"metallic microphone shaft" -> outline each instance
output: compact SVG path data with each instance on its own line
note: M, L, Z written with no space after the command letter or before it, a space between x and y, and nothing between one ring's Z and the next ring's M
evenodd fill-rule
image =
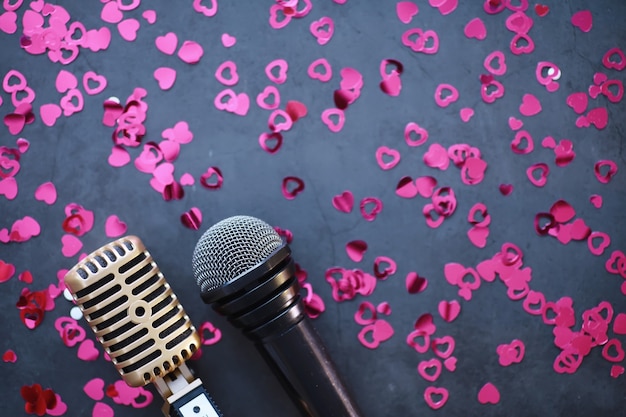
M200 347L200 337L163 275L140 239L134 236L127 236L100 248L83 259L66 274L65 283L88 323L123 379L128 385L137 387L153 382L166 402L162 409L166 416L182 417L195 416L217 417L221 415L202 386L201 381L193 376L184 362Z

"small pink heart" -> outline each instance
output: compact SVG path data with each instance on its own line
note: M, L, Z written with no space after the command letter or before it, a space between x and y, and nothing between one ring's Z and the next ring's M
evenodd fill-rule
M236 85L239 80L239 76L237 72L237 67L235 62L229 60L224 62L216 69L215 76L218 81L222 84L226 86L231 86ZM226 71L229 74L227 79L225 75L224 75Z
M405 126L404 135L405 141L408 145L413 147L415 146L419 146L423 144L427 141L428 137L428 131L417 124L418 123L410 122ZM410 133L414 133L418 135L417 139L413 140Z
M556 147L556 143L553 137L549 136L546 136L542 141L542 146L545 148L551 149L555 149Z
M428 176L418 177L415 181L415 185L417 189L418 194L425 198L430 198L432 195L434 190L437 185L437 181L434 177Z
M522 128L523 126L523 121L520 120L512 116L510 116L508 122L511 129L511 130L516 131Z
M62 236L61 240L62 244L62 254L67 257L73 257L81 250L83 245L79 238L74 235L68 234Z
M338 211L346 213L350 213L353 209L354 199L353 194L349 191L344 191L342 194L334 196L332 200L332 204Z
M376 154L376 159L378 164L381 169L386 170L392 169L394 167L400 162L400 152L394 149L389 148L385 146L382 146L377 149Z
M401 1L396 4L396 12L399 19L402 23L406 24L410 23L413 17L418 14L419 10L417 5L410 1Z
M202 345L207 346L215 344L221 340L222 334L220 329L216 328L212 323L207 321L202 324L198 330L200 332L202 341ZM210 337L206 336L210 335Z
M471 108L462 108L460 111L460 117L463 122L467 123L472 118L474 114L474 110Z
M324 45L330 41L333 35L334 31L334 20L326 15L318 20L311 23L310 28L310 33L316 38L318 45Z
M142 16L149 24L153 24L156 22L157 16L156 11L151 9L147 9L149 10L145 10L142 14Z
M50 127L54 125L59 117L60 117L62 113L62 109L59 105L52 103L48 103L50 104L45 104L41 106L39 111L42 121L45 125Z
M93 341L90 339L85 339L79 346L77 354L78 358L84 361L94 361L99 357L99 352L96 348Z
M99 378L93 378L84 385L83 390L90 398L96 401L101 401L104 397L104 389L105 383L103 379Z
M342 130L343 126L345 122L345 115L343 110L336 108L330 108L323 111L321 117L323 122L328 128L331 132L336 133ZM330 117L334 117L338 120L336 122Z
M107 79L103 75L99 75L92 71L87 71L83 76L83 87L86 93L90 95L94 95L100 93L106 88L107 84ZM90 82L96 83L95 87L90 87Z
M42 184L36 189L35 194L35 200L42 201L49 205L53 205L57 198L57 192L55 187L52 182L47 182Z
M497 404L500 400L500 394L498 390L492 383L488 382L481 388L478 394L478 401L482 404Z
M269 79L271 81L277 84L283 84L287 79L288 63L283 59L276 59L268 64L265 69L265 73ZM274 73L277 68L278 72L276 76Z
M173 55L176 50L178 44L178 40L177 36L174 32L170 32L162 36L158 36L155 40L155 44L158 50L167 55Z
M14 177L7 177L9 178L0 179L0 196L3 195L9 200L13 200L17 196L18 190L18 186L16 181Z
M92 417L114 417L114 411L108 404L101 402L96 402L94 405L92 412Z
M258 106L264 109L269 110L273 110L278 108L280 104L280 94L278 90L275 86L272 85L265 87L263 91L257 95L256 102ZM267 100L271 95L272 101L268 103Z
M161 89L165 91L170 89L174 85L176 78L176 70L172 68L166 67L158 67L154 72L154 77L158 84Z
M119 219L117 215L111 215L106 219L105 226L105 232L106 236L112 238L116 238L121 236L125 234L127 230L127 225Z
M318 80L325 82L329 81L332 77L332 69L328 61L324 58L319 58L311 63L308 68L307 73L311 79ZM321 72L317 69L320 67L323 68L323 72Z
M571 21L572 25L578 28L583 32L589 32L592 28L593 22L592 13L588 10L584 10L577 12L572 16Z
M12 11L7 11L0 15L0 30L8 34L12 34L16 33L17 29L17 14Z
M195 181L194 177L190 174L188 173L184 173L181 177L179 181L182 186L189 186L194 185Z
M51 416L55 417L59 416L63 416L66 412L67 410L67 406L62 400L59 394L55 393L56 401L55 400L56 404L52 409L46 409L46 413Z
M436 358L433 358L429 360L424 360L419 363L417 367L418 372L422 378L423 378L427 381L432 382L436 381L439 377L442 371L442 364L440 360Z
M446 170L449 165L449 157L446 148L437 143L435 143L430 145L428 152L424 153L423 160L426 165L433 168L437 168L441 170Z
M355 262L360 262L363 258L364 254L367 250L368 246L366 242L362 240L356 240L346 243L346 251L350 259Z
M103 6L100 17L105 22L113 24L120 22L123 18L123 13L119 10L117 2L106 2Z
M439 409L445 405L449 397L449 393L446 388L442 388L430 386L425 389L424 395L424 399L428 406L435 410Z
M455 320L458 316L461 310L461 306L457 300L450 301L450 302L443 300L438 304L438 309L439 313L443 320L449 323Z
M224 47L229 48L235 45L237 40L236 39L235 37L230 35L226 33L225 33L221 35L221 40Z
M519 108L521 114L528 117L533 116L541 112L542 108L540 101L532 94L525 94L523 97L522 103Z
M500 184L499 186L499 190L502 195L506 196L510 195L513 190L513 185L511 184Z
M600 195L595 194L590 197L590 201L593 206L598 209L602 207L603 203L603 199L601 195Z
M449 372L453 372L456 370L457 358L453 356L451 356L444 361L444 366Z
M401 196L399 197L410 199L408 198L413 198L418 195L418 189L414 182L412 178L408 176L405 176L400 179L396 187L396 195Z
M193 41L187 40L183 42L183 43L177 54L180 59L184 62L188 64L197 64L203 56L204 51L201 45Z
M473 19L467 23L464 29L464 33L467 38L474 38L480 40L484 40L487 35L487 31L483 21L478 17Z
M576 92L578 93L573 93L568 96L566 100L566 104L574 110L578 114L584 113L587 108L588 104L588 97L586 93L582 92Z
M599 107L593 109L588 112L586 116L586 120L600 130L604 129L608 123L608 110L604 107Z
M489 235L489 228L480 226L473 226L467 233L469 239L473 245L479 248L484 248L487 243L487 239Z
M131 159L130 155L126 149L118 145L113 145L111 153L108 158L108 162L111 166L116 167L120 167L124 166L129 163Z
M202 213L199 208L193 207L188 211L181 215L181 223L186 227L193 230L198 230L202 223Z
M208 7L204 5L202 5L202 0L194 0L193 3L193 9L197 12L202 14L207 17L211 17L215 15L217 13L218 9L218 5L217 0L211 0L211 7Z
M55 83L56 88L58 92L63 94L72 89L77 88L78 84L77 79L75 75L65 70L61 70L58 74Z
M234 113L240 116L244 116L248 113L250 105L250 103L249 96L245 93L241 93L236 96L236 102L237 104L235 110L234 108Z
M24 115L16 113L10 113L4 116L3 122L6 126L11 134L16 135L20 133L23 129L26 123L26 118Z
M428 282L426 278L420 277L416 272L410 272L406 277L406 282L405 282L407 290L410 294L414 294L419 293L425 290L428 286Z

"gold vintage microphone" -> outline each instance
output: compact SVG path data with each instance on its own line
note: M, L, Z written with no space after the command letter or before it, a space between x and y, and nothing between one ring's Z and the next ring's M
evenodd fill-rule
M163 275L140 239L135 236L126 236L96 250L68 271L64 279L68 288L87 321L123 379L130 386L137 387L153 383L165 401L162 411L168 417L221 417L222 415L204 388L200 379L195 378L185 363L201 345L200 337Z

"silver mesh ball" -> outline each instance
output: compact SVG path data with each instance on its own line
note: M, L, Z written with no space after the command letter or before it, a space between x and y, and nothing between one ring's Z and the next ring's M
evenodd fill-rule
M217 223L208 229L202 236L197 243L193 254L192 265L195 278L202 292L209 291L220 286L261 263L283 244L281 237L271 226L259 219L248 216L233 216Z

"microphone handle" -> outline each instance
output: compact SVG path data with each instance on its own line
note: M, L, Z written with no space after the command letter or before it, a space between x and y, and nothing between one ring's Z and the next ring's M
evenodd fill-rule
M304 319L281 335L273 338L266 338L255 343L261 354L304 415L308 417L361 417L362 415L356 404L352 400L344 384L337 373L336 368L319 336L308 318Z

